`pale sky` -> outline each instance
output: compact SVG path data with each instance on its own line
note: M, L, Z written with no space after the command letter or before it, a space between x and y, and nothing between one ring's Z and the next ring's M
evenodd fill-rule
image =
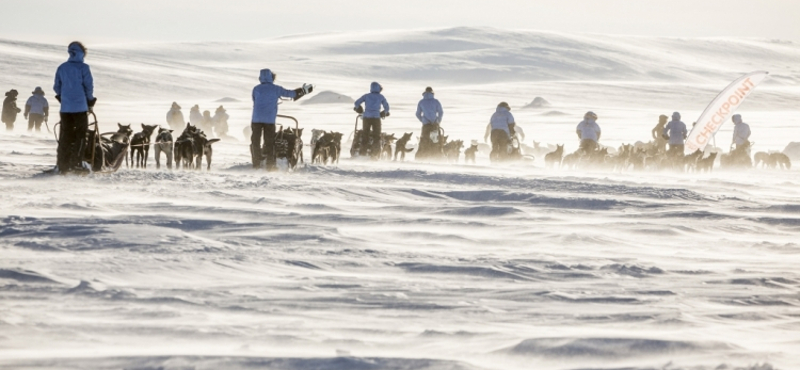
M64 43L75 40L93 43L136 41L202 41L263 39L292 34L368 30L437 28L461 26L489 27L587 33L669 36L719 36L752 37L800 41L800 0L503 0L481 1L459 0L294 0L290 1L234 0L0 0L3 15L0 24L0 38L53 43Z

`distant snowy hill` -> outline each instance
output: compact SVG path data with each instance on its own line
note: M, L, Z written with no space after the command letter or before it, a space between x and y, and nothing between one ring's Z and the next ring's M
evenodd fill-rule
M225 96L247 101L250 90L257 82L258 69L272 67L278 74L277 83L293 87L302 83L322 80L332 82L328 87L353 95L360 91L344 91L355 83L365 84L374 79L452 86L501 83L600 81L683 84L688 83L721 83L751 70L769 70L772 75L769 84L796 87L800 82L800 47L793 43L767 40L707 38L667 38L572 34L480 28L452 28L438 30L377 32L369 34L344 33L328 35L303 35L248 42L169 43L101 45L90 45L87 60L96 76L98 95L105 99L170 99L175 96L206 98ZM41 85L49 91L54 71L66 58L65 46L0 40L0 86L26 88Z
M324 104L350 104L354 103L354 99L348 96L344 95L331 91L324 91L312 96L307 100L302 103L303 105Z
M533 109L546 108L551 106L551 103L546 100L546 99L536 96L533 101L523 107L523 109Z

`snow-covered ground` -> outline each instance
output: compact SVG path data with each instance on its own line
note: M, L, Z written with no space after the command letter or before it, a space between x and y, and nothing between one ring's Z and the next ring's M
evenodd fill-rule
M652 38L460 28L443 30L297 36L253 42L89 45L102 131L110 131L118 123L162 124L172 100L187 109L195 104L212 111L221 103L229 110L232 139L217 143L211 172L155 170L123 169L112 175L49 177L38 173L56 161L53 136L27 134L20 115L15 132L0 135L0 369L214 369L760 369L800 367L800 242L800 180L796 171L759 170L702 174L582 172L544 169L541 161L490 168L484 151L478 154L478 166L342 160L338 167L309 166L294 173L267 173L248 170L249 151L242 132L250 120L249 93L262 67L272 68L286 88L314 82L318 91L335 91L315 104L283 103L281 113L297 116L308 135L311 128L351 132L355 116L348 100L366 92L371 81L381 81L393 109L383 131L399 133L420 130L413 115L420 93L430 84L446 108L444 127L453 139L478 140L498 101L509 101L529 145L565 143L569 152L577 148L573 129L586 110L598 112L608 146L647 140L659 114L681 111L689 124L728 82L751 70L769 70L772 76L739 111L754 131L755 150L781 150L791 141L800 141L798 45L774 40ZM34 86L44 86L52 103L52 73L65 56L64 45L0 41L0 90L20 89L20 106ZM550 108L521 109L537 96L546 98ZM727 148L732 128L724 126L717 145Z

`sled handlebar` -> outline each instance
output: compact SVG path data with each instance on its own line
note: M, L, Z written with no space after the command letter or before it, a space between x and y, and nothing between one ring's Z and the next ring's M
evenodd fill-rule
M356 117L354 127L354 133L358 128L358 123L359 119L363 119L363 115L362 114L358 114Z
M282 115L278 114L277 117L291 120L295 122L295 127L298 131L299 129L299 121L294 117L286 115Z

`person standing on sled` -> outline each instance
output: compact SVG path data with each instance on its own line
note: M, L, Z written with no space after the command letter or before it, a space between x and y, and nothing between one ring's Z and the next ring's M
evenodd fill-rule
M370 88L370 93L364 95L354 102L354 111L362 115L362 127L360 153L361 156L366 156L368 149L372 159L377 159L380 154L381 123L381 119L390 116L390 108L388 102L382 94L382 86L377 82L372 82ZM370 140L372 140L372 145L370 148Z
M54 90L56 94L54 98L61 103L60 114L61 124L57 155L57 166L60 174L65 174L74 168L82 169L88 126L88 114L93 108L97 100L93 95L93 77L89 66L83 62L88 49L81 43L76 41L68 45L69 60L58 67L55 77Z
M37 86L29 98L26 103L24 116L28 121L28 132L33 131L35 127L36 132L40 132L42 123L47 122L49 114L49 105L47 99L43 97L45 94L41 87Z
M433 154L432 151L434 144L430 135L434 132L438 133L443 114L442 106L438 100L434 98L434 93L432 87L427 87L423 93L423 99L419 101L417 109L416 116L422 124L421 136L420 141L420 146L417 155L419 159L429 158Z
M510 112L510 106L505 102L501 102L497 107L495 112L491 118L484 137L484 143L491 136L492 149L490 156L490 161L501 161L507 159L509 152L509 146L512 135L512 131L515 124L515 120L513 116Z
M290 98L296 100L313 91L313 86L308 85L292 90L288 90L274 83L276 76L270 69L261 69L259 78L260 84L254 87L252 92L253 110L251 125L252 130L251 141L251 154L254 168L260 168L261 162L266 155L266 170L273 171L277 169L274 147L276 131L276 121L278 110L278 102L281 97ZM263 148L261 142L263 136Z
M584 120L579 123L576 130L577 135L580 141L580 149L586 154L592 153L598 149L598 145L601 135L601 130L596 121L598 117L594 112L590 111L584 115Z
M686 126L681 120L681 116L679 112L674 112L672 115L672 120L664 128L662 133L663 137L668 140L670 148L668 154L669 156L678 157L683 157L684 153L684 143L688 133Z
M751 131L749 125L746 123L744 123L740 114L736 114L732 116L732 120L734 123L734 131L733 135L732 144L735 144L735 150L741 150L748 151L751 145L749 139L751 135Z
M16 102L18 94L18 90L13 89L5 93L6 97L3 102L2 113L2 120L6 125L6 129L9 131L13 131L15 121L16 121L17 114L22 111L17 107Z

